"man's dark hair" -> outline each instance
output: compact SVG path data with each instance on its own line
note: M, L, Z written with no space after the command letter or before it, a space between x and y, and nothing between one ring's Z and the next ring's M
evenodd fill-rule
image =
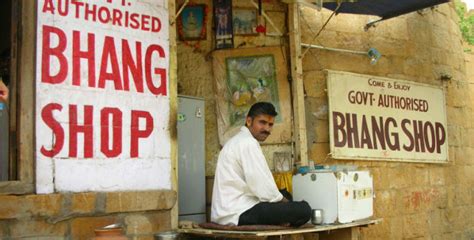
M257 116L262 114L266 114L274 117L278 115L278 114L275 109L275 108L272 103L266 102L258 102L254 104L253 104L250 109L247 115L247 117L251 117L253 118Z

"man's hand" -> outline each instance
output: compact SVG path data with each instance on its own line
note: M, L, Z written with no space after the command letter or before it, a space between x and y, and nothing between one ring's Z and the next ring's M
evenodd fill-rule
M7 102L9 94L9 91L5 84L0 79L0 101L5 102Z

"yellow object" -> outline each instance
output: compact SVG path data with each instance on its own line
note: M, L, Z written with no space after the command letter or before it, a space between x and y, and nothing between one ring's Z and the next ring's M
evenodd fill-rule
M249 104L252 96L250 92L248 91L241 92L237 91L233 93L232 102L235 106L243 106Z
M283 172L273 173L273 176L276 184L279 190L286 188L287 191L292 194L292 177L293 173L290 171L288 172Z

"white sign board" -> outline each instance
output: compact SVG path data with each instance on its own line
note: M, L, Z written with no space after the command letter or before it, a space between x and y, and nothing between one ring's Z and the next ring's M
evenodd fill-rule
M37 13L36 118L36 189L38 193L49 193L59 191L105 191L171 189L170 139L169 128L170 101L168 96L169 52L168 0L89 0L79 1L57 0L38 0Z
M445 96L443 88L406 81L342 72L328 71L327 79L329 102L330 148L333 158L340 159L385 160L428 162L447 162L448 156L447 128L445 102Z

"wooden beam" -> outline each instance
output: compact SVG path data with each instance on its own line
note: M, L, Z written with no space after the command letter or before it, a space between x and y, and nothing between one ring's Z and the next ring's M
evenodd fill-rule
M292 94L294 125L293 140L295 143L295 162L301 166L308 166L307 142L306 127L304 92L302 60L300 57L301 53L301 36L299 20L299 8L298 3L289 3L288 6L289 19L288 17L289 32L291 71L291 79Z
M34 192L34 184L30 182L18 181L4 181L0 182L0 194L4 195L13 194L26 194Z
M272 28L277 32L276 36L283 36L283 32L282 34L281 32L276 26L269 16L265 13L266 12L262 10L262 14ZM257 9L259 9L259 5L252 0L250 1L252 4Z
M170 23L169 30L170 61L169 68L169 86L170 108L169 124L170 128L171 154L171 180L172 190L178 192L178 150L177 143L178 145L177 136L177 106L178 102L177 91L177 53L176 32L176 28L171 26ZM178 217L179 212L178 205L178 196L174 205L170 212L171 220L171 229L178 229ZM175 1L168 1L169 19L171 23L177 17L175 13L176 9L176 5Z
M19 47L18 55L17 78L17 93L19 97L17 107L19 115L17 121L17 143L13 143L18 145L17 153L19 168L19 180L25 184L25 189L30 189L35 175L34 170L35 148L34 139L36 135L34 127L35 113L35 60L36 52L35 48L36 44L36 5L34 1L23 0L19 1L20 31L18 38L17 47Z

